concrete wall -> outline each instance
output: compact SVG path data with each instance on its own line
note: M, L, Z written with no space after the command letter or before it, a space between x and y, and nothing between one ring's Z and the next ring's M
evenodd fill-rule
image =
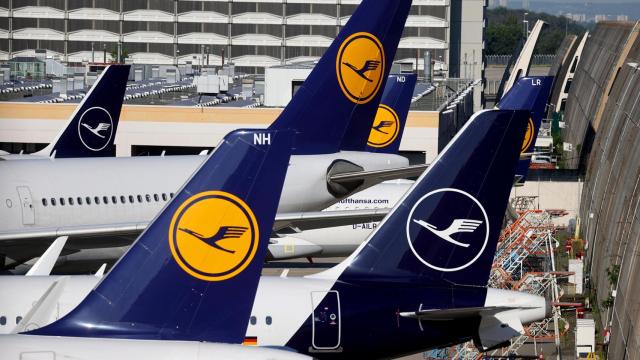
M566 127L563 131L563 141L573 144L573 151L565 154L567 167L573 169L579 168L581 158L585 159L590 147L593 132L597 132L603 108L607 101L609 92L621 61L625 57L631 46L630 38L638 35L632 31L635 23L625 22L600 22L588 39L575 75L567 101L565 116Z
M593 125L596 130L593 146L588 158L585 182L580 211L582 222L583 238L588 242L587 267L590 273L592 289L597 297L597 304L602 310L602 327L611 327L611 343L609 347L609 359L640 359L640 258L640 70L629 65L640 63L640 49L639 24L632 32L628 25L613 26L608 24L602 27L598 25L596 32L601 40L616 38L624 43L619 59L611 55L611 48L617 44L603 41L598 48L591 46L589 58L601 58L607 60L606 67L598 62L589 73L596 77L601 72L614 73L607 91L601 96L607 100L600 111L595 105L588 108L595 113ZM620 266L619 278L612 283L607 275L607 269ZM601 303L615 293L614 304L611 308L603 307ZM571 89L589 93L590 89L581 87ZM624 28L628 33L621 33Z

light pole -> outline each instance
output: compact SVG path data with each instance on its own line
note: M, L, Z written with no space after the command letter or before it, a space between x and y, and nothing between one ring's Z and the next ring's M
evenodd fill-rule
M524 12L523 17L523 23L524 37L525 39L528 38L529 32L529 23L527 19L526 18L528 14L528 12Z
M179 63L180 50L176 49L175 65L177 67Z

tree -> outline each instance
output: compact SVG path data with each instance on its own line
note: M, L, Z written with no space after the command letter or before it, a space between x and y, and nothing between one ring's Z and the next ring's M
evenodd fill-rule
M112 50L110 54L112 59L116 59L116 62L120 63L124 63L125 59L129 57L129 55L128 50L123 48L122 50L121 57L118 61L117 58L117 48L114 48L114 50Z
M523 29L524 10L512 10L501 7L487 10L487 18L488 24L485 35L487 46L487 55L507 55L512 54L519 40L524 36ZM527 18L532 26L537 19L544 20L547 24L542 31L537 45L535 51L538 54L554 54L565 37L565 33L579 35L583 34L587 28L566 18L551 15L543 13L528 12Z

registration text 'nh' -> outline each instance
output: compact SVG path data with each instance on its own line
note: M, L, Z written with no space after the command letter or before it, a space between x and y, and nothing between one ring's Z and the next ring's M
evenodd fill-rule
M271 145L271 134L257 133L255 134L254 135L254 139L253 144L256 145Z

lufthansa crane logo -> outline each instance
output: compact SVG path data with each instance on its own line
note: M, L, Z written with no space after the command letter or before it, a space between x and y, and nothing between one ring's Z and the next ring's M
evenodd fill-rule
M489 236L489 221L486 211L480 202L467 192L452 188L443 188L431 192L421 198L410 211L406 226L407 239L411 250L418 260L427 266L437 271L450 272L459 271L473 264L483 253L487 245Z
M527 127L523 144L522 143L521 153L525 153L530 147L532 143L534 136L535 127L532 118L530 117L528 121Z
M351 35L343 42L338 52L336 63L336 70L339 84L346 97L351 101L357 104L365 104L371 101L377 94L381 86L386 65L384 49L379 39L370 33L360 32Z
M394 142L398 134L400 126L399 127L400 122L397 114L393 109L386 105L381 104L378 109L368 141L369 146L377 148L383 148L388 146Z
M78 134L81 141L86 148L92 151L101 151L109 144L113 134L113 119L107 110L101 107L92 107L83 112L78 123Z
M220 191L210 191L197 194L186 200L176 211L171 221L168 238L173 257L179 266L187 273L199 279L207 281L220 281L229 279L241 273L251 262L257 250L259 239L258 227L256 219L252 211L244 201L234 195Z

